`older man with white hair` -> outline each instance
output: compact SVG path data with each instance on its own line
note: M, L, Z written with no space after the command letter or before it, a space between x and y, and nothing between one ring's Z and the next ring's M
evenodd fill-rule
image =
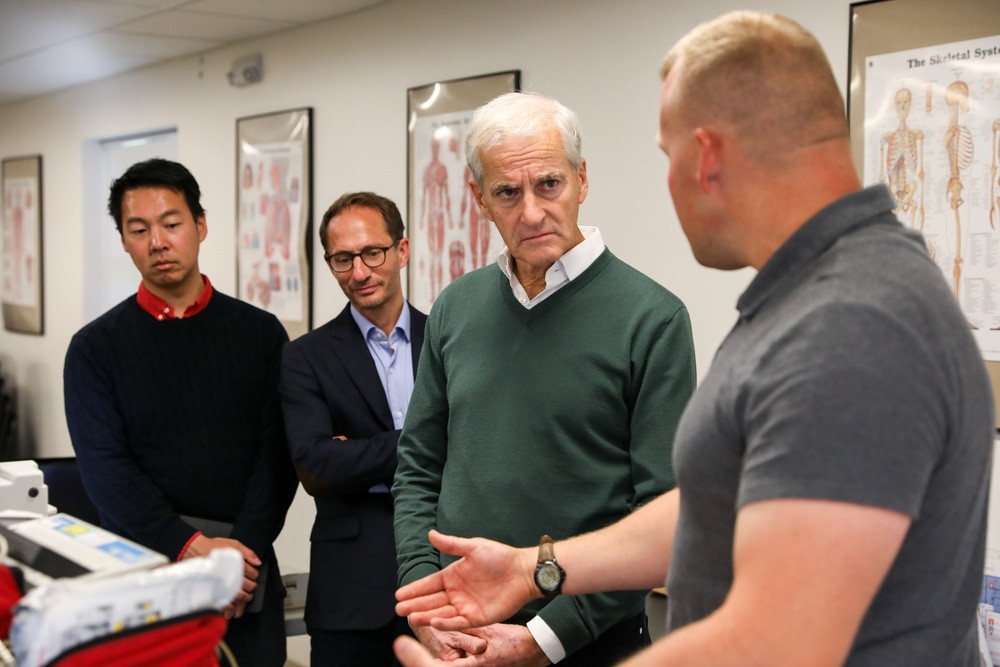
M559 538L611 524L672 487L671 447L678 418L696 383L689 314L676 296L615 257L605 246L597 229L578 226L578 214L589 188L577 117L567 107L540 95L513 93L494 100L475 112L466 136L466 154L473 177L468 184L482 214L495 224L507 246L495 264L471 272L445 288L431 310L417 378L398 449L399 462L394 484L396 537L401 583L408 583L448 565L427 540L430 528L467 536L479 534L522 545L537 544L544 530ZM565 665L608 666L648 644L643 590L551 599L530 604L499 623L458 635L415 626L416 635L440 658L467 658L466 664Z

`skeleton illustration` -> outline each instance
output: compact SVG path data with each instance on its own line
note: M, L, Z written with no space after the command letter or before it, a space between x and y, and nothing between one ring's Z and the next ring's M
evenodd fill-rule
M944 141L949 164L950 175L945 194L946 199L954 212L956 224L956 240L953 275L955 295L958 299L962 261L962 229L960 208L964 202L962 198L963 184L961 180L961 172L967 169L971 163L973 155L973 143L971 134L967 127L958 123L960 112L969 112L969 90L967 84L961 81L955 81L946 88L945 101L949 109L950 118Z
M472 263L472 269L476 269L486 265L488 248L490 240L491 223L486 217L482 216L472 194L471 188L466 186L463 191L463 196L461 202L461 214L462 220L468 219L469 225L469 246ZM473 177L470 169L466 166L463 178L463 183L468 183Z
M911 129L907 126L906 120L910 110L912 99L911 90L902 87L895 95L895 105L899 123L896 130L882 134L880 145L880 181L885 183L888 177L888 184L897 202L897 211L908 217L910 226L924 230L924 132ZM919 193L919 199L915 196Z
M456 280L464 274L465 256L465 247L462 241L458 240L453 240L449 247L449 268L450 278L452 282Z

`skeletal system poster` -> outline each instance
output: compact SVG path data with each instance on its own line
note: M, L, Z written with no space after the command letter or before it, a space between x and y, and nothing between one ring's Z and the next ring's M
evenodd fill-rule
M866 184L885 183L895 196L900 221L923 232L929 253L946 277L987 360L1000 360L1000 137L1000 35L875 56L866 58L864 180Z

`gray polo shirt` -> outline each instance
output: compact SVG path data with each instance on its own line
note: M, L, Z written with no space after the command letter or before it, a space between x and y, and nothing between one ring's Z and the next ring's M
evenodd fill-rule
M994 427L991 390L979 352L956 301L937 266L930 260L921 236L897 223L889 190L880 186L856 192L830 205L799 229L760 271L738 302L739 317L683 415L675 443L675 469L683 498L668 582L670 627L677 628L707 616L722 603L731 585L733 537L736 514L742 505L772 498L827 499L890 508L914 518L897 558L864 619L846 665L882 667L924 665L939 667L976 665L975 611L983 576L987 502Z

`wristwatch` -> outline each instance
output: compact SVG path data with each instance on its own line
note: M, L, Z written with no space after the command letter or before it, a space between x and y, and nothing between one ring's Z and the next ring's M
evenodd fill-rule
M543 535L540 541L538 560L535 571L534 578L536 584L543 594L547 596L554 596L560 594L566 575L565 571L556 563L553 546L555 541L548 535Z

